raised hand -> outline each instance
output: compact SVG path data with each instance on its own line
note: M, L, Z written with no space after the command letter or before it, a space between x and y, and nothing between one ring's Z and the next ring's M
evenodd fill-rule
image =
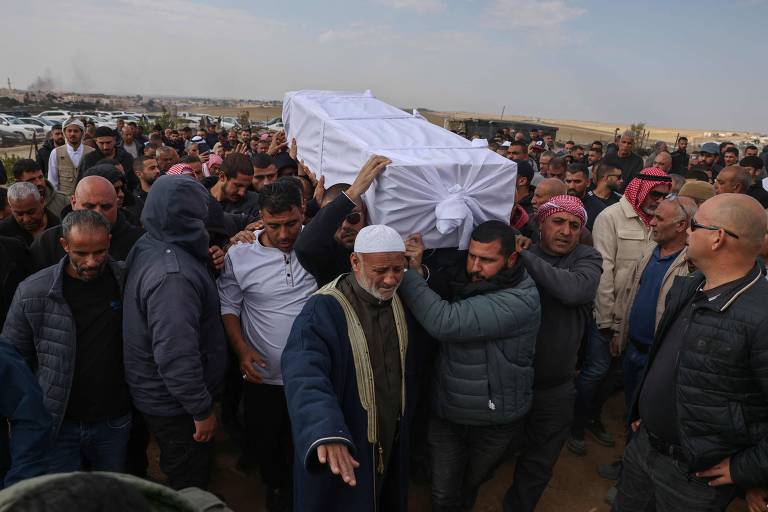
M377 155L373 155L363 166L357 176L354 182L346 192L346 195L353 201L359 204L360 197L365 193L373 182L386 168L392 162L389 158Z

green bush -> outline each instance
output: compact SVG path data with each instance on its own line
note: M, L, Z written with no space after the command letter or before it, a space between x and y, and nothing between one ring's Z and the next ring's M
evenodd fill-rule
M0 154L0 161L2 161L4 167L8 178L8 182L3 186L10 186L14 181L12 171L13 164L22 158L16 155Z

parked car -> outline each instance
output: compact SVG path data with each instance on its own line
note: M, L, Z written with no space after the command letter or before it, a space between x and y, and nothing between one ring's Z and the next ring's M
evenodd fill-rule
M27 142L25 135L17 129L12 128L12 126L0 123L0 136L1 144L7 146L11 146L22 145Z
M142 120L138 117L133 115L124 114L122 115L118 115L113 118L114 121L118 120L122 120L126 122L134 122L138 123Z
M49 133L54 125L58 123L56 123L48 120L44 118L30 117L19 117L18 120L28 125L33 125L38 126L43 128L45 134Z
M50 111L45 111L36 116L59 122L63 122L72 117L72 113L68 111L62 110L54 110Z
M0 116L0 125L9 128L11 132L13 132L21 136L23 143L30 142L35 139L42 141L45 136L44 130L40 127L26 125L13 117L7 116Z
M0 115L0 119L6 120L8 122L13 126L22 127L32 131L35 137L39 140L44 139L46 131L45 129L37 124L33 124L27 123L14 116Z
M221 128L229 130L234 128L239 130L240 126L240 123L238 119L234 117L222 117L220 124Z

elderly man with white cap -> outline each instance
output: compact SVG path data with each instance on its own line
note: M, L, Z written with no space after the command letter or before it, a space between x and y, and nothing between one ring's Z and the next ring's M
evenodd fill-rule
M48 179L57 190L70 196L74 191L78 174L78 168L84 156L94 151L94 148L82 144L85 128L81 120L74 118L70 118L62 124L66 142L63 146L56 147L51 153L48 164Z
M405 417L407 388L410 375L405 370L408 336L404 310L396 293L406 271L405 245L400 235L388 226L374 225L363 228L358 234L350 257L352 272L340 276L320 289L307 303L295 321L282 357L282 372L295 449L294 474L294 509L304 511L405 511L407 506L408 472L408 422Z

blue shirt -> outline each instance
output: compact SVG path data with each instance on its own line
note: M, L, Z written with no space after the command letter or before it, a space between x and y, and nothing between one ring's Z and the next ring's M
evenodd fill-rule
M656 306L664 277L675 258L679 255L680 250L666 257L660 257L660 249L657 245L642 273L629 318L629 338L638 342L650 346L653 342L655 332Z

